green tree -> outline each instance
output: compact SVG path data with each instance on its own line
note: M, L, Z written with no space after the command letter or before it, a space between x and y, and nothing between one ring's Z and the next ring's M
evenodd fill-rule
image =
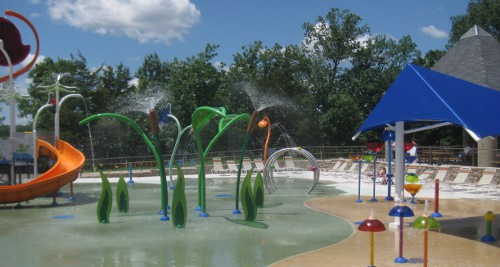
M326 18L319 16L314 24L305 22L302 27L305 31L305 44L310 47L317 54L323 55L333 75L331 76L332 80L331 82L335 82L338 76L342 74L342 63L350 58L361 46L360 38L364 37L370 33L370 28L366 25L359 25L362 19L357 15L352 13L348 10L341 10L334 8L327 13Z
M365 46L357 50L354 54L351 61L352 67L348 69L342 77L342 86L356 101L361 113L362 118L366 118L378 102L384 93L390 86L405 66L420 57L420 52L416 49L416 45L408 35L397 41L382 35L378 35L370 38L366 41Z
M304 22L305 38L304 48L312 64L308 81L310 90L309 94L315 105L313 117L317 118L319 122L316 127L317 140L324 144L345 144L349 139L350 131L346 129L354 129L361 119L361 114L355 104L356 100L342 88L341 77L352 67L351 60L362 47L361 40L370 34L370 28L366 25L361 25L361 17L346 10L341 10L334 8L327 13L326 18L319 16L314 24ZM345 108L341 105L349 105Z
M244 47L242 53L238 53L233 56L235 62L231 67L225 78L225 85L223 90L228 97L227 101L229 110L234 110L240 113L249 113L255 110L259 110L262 116L267 115L274 123L279 122L288 132L294 140L306 140L310 138L309 128L311 120L310 111L314 109L307 84L310 68L310 61L302 49L292 45L284 47L277 44L269 48L265 46L260 41ZM283 136L278 133L271 136L271 145L285 146L284 142L280 144L275 143ZM263 144L262 138L258 139L249 147L261 148ZM257 128L255 129L257 137L260 132ZM265 136L265 132L260 134Z
M60 89L60 100L66 95L72 93L78 93L87 98L87 92L94 90L98 82L98 75L100 68L95 71L90 71L87 67L87 63L85 57L79 53L77 57L71 55L69 59L59 59L55 63L51 58L47 58L30 71L28 77L33 80L28 89L30 98L21 98L18 105L20 114L22 116L30 115L34 118L39 108L44 104L49 102L51 98L55 98L55 86L58 74L61 77L59 81L61 85L76 87L70 90ZM71 142L78 142L81 135L81 127L77 123L86 116L85 104L81 99L75 100L69 99L61 107L59 125L60 123L61 138ZM54 131L54 115L50 112L42 112L40 118L37 128L49 131ZM42 88L39 86L48 86L48 88Z
M116 101L122 98L126 98L126 96L132 94L136 89L135 85L131 84L132 78L129 68L121 63L114 68L110 66L103 66L99 78L99 82L94 90L86 90L88 96L87 100L91 109L92 113L115 112L119 107L121 103L117 103Z
M220 92L222 81L223 73L220 68L212 63L217 54L218 45L207 44L204 50L196 55L182 60L175 58L169 63L170 71L169 83L167 89L168 100L172 105L172 112L178 119L183 128L191 124L191 116L195 109L202 106L206 106L217 107L223 105ZM171 136L167 141L167 147L173 147L177 131L176 127L171 127L162 137ZM216 128L212 128L207 132L201 133L212 137ZM211 138L204 138L202 135L202 140L211 140Z
M415 60L414 64L416 64L426 68L431 68L445 55L447 51L445 50L430 50L425 54L424 58L420 57L416 60Z
M397 41L382 35L370 36L370 28L366 25L361 25L361 18L347 10L340 11L334 8L327 14L326 19L319 17L315 25L307 23L303 26L306 30L306 45L314 48L308 54L311 59L312 65L311 76L308 82L315 100L317 115L320 119L318 137L323 144L352 144L351 137L378 102L397 76L405 66L421 56L410 36L405 36ZM372 138L373 133L368 133L368 138ZM363 141L367 138L361 137L359 141Z
M169 63L162 61L156 53L152 53L147 55L144 60L142 65L138 69L135 74L138 79L138 87L137 89L141 92L145 92L159 90L165 90L169 83L170 77L170 70Z
M75 87L70 90L60 89L60 99L71 93L80 94L84 100L78 97L68 98L60 108L60 138L78 146L84 150L85 155L90 158L92 154L96 157L113 157L127 155L145 155L145 149L134 151L137 146L132 146L122 140L128 140L124 134L131 134L127 127L114 122L97 122L91 126L91 133L87 130L87 126L80 126L78 122L89 115L106 112L116 112L117 105L115 100L121 96L128 94L135 90L135 86L131 85L132 78L129 69L121 63L114 68L110 66L101 66L92 71L88 68L86 58L79 52L77 57L70 55L69 59L59 59L55 61L49 58L38 64L30 71L29 76L33 81L28 89L31 98L19 98L19 110L21 115L30 115L34 118L40 107L55 97L55 87L57 76L61 74L59 82L61 85ZM36 126L38 131L50 133L54 131L54 112L51 108L41 112ZM93 133L93 141L89 140ZM41 85L47 87L41 89Z

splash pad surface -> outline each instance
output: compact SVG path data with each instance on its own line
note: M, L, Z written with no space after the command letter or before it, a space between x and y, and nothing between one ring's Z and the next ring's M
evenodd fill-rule
M306 200L317 197L340 195L341 191L319 184L311 195L304 194L310 183L309 179L277 178L281 190L271 194L266 194L265 207L258 210L257 222L267 225L267 229L255 228L231 222L230 220L243 220L243 215L232 215L234 199L234 179L207 179L207 202L211 217L205 218L198 217L199 212L195 211L197 191L196 179L188 179L186 186L188 202L188 221L185 229L174 229L171 221L160 222L159 208L160 189L158 184L144 184L139 177L129 188L130 200L130 212L125 214L119 213L114 202L109 224L98 224L96 216L96 207L102 185L93 183L75 183L76 200L73 204L59 197L59 207L50 207L51 198L39 198L23 204L24 209L15 209L11 206L1 207L2 225L0 240L3 245L0 254L4 266L211 266L266 266L285 258L340 242L351 236L354 230L351 224L342 219L309 209L303 204ZM63 188L62 192L68 192L67 188Z

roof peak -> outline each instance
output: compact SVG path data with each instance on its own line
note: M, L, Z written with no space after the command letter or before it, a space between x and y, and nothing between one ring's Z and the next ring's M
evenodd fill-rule
M469 29L465 34L460 37L460 39L463 39L475 36L481 36L492 37L492 35L487 32L479 26L477 25L475 25Z

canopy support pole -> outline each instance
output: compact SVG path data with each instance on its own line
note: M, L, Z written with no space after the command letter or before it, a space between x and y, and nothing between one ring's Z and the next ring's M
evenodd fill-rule
M403 202L404 175L405 173L404 150L404 122L400 121L396 122L395 129L395 188L395 201Z

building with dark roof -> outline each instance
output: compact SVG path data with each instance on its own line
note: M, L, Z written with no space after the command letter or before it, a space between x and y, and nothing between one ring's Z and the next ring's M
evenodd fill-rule
M477 25L475 25L465 33L453 47L436 63L432 69L439 72L477 84L500 91L500 43L490 34ZM497 149L497 138L488 138L481 139L477 144L478 152L478 166L493 166L492 161L497 161L496 152L492 149ZM479 105L482 103L471 103L471 105ZM464 139L464 145L470 141ZM500 122L491 122L495 124Z

